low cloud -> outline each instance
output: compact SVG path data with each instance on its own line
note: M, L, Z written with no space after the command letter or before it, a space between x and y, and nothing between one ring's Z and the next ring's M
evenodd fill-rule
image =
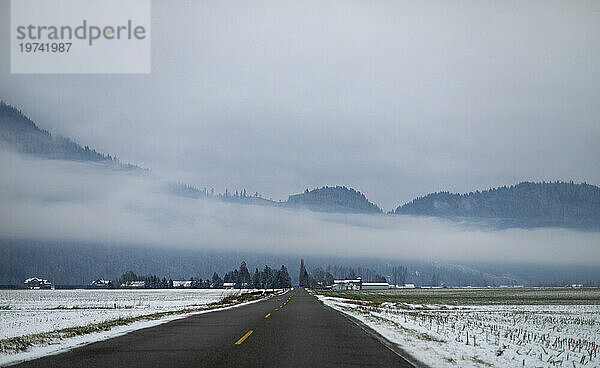
M152 173L137 173L111 169L95 164L34 159L9 152L0 151L0 237L16 239L87 242L209 250L256 252L284 255L308 255L467 262L530 262L550 264L600 264L600 233L550 228L531 230L518 229L488 230L475 228L430 218L404 216L329 214L252 205L240 205L211 200L182 198L173 195L166 189L171 181Z

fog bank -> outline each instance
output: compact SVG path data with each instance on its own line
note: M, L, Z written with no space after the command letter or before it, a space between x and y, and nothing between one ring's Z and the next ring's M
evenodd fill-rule
M529 230L520 229L486 230L430 218L402 216L331 214L260 206L225 203L217 200L183 198L172 195L167 189L171 181L151 173L138 173L112 169L95 164L35 159L0 150L0 237L4 238L55 241L106 243L116 245L149 245L163 248L255 252L279 255L361 257L393 259L476 262L507 262L557 264L600 264L600 233L548 228Z

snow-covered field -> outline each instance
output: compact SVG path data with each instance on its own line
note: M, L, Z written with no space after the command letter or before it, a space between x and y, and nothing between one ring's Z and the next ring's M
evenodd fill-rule
M552 304L474 305L414 304L403 302L360 300L355 292L352 299L318 295L325 304L359 319L418 360L432 367L596 367L600 366L600 314L600 307L597 303L561 305Z
M241 290L179 289L168 289L164 290L0 290L0 349L0 365L31 359L96 341L120 335L137 329L149 327L175 319L185 317L195 313L204 313L210 308L231 307L237 302L229 302L224 305L209 305L221 301L224 297L239 294ZM62 334L57 338L53 335L46 339L45 334L66 329L99 324L134 317L141 318L103 327L97 331L89 333ZM15 338L28 341L28 336L41 336L41 343L37 342L22 351L14 351ZM253 290L243 290L248 293Z
M232 290L189 289L191 290L167 289L165 290L0 290L0 339L37 333L101 322L118 318L139 316L159 312L177 310L186 308L203 306L220 300L223 296L237 292Z

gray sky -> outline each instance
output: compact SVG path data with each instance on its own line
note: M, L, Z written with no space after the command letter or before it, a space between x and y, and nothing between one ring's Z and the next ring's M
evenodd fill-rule
M9 75L9 53L0 53L0 98L23 109L39 126L134 163L151 168L157 175L219 190L245 188L280 200L307 187L338 184L355 187L387 210L420 195L439 190L466 191L514 183L523 180L571 180L600 184L600 67L600 1L437 1L419 2L389 1L154 1L152 11L152 73L148 75ZM9 0L0 0L0 49L8 50Z

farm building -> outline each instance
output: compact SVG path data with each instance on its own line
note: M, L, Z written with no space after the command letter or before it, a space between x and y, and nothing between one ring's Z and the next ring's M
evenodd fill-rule
M190 280L173 280L173 288L191 288L192 286L192 281Z
M26 287L30 289L49 289L53 288L51 282L45 279L42 279L36 277L30 278L29 278L24 281L25 288Z
M360 290L361 288L362 281L359 277L359 279L355 279L351 280L347 279L343 280L334 280L334 283L332 287L333 290Z
M380 282L376 283L374 282L372 283L362 283L361 285L361 289L364 290L386 290L390 288L390 285L386 282Z
M101 279L97 279L97 280L92 281L89 286L92 288L113 288L114 286L112 282L113 281Z
M223 287L226 289L233 289L235 287L235 283L229 282L225 282L227 283L223 283Z
M359 278L357 279L334 280L334 283L332 287L333 290L380 290L389 289L390 285L386 282L364 282Z
M121 288L144 288L145 286L145 281L129 281L120 285Z

